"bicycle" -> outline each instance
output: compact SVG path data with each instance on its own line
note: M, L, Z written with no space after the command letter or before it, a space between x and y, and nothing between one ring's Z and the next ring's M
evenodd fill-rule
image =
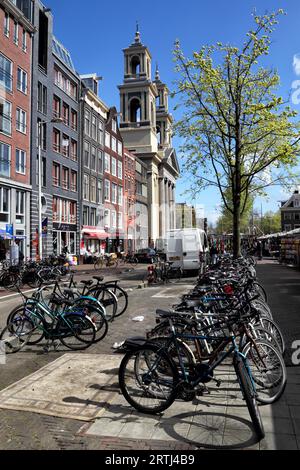
M112 267L117 268L118 266L118 259L116 254L114 253L106 255L101 255L97 257L96 258L94 262L94 270L101 269L104 267Z
M171 406L175 399L183 394L188 401L194 399L196 387L201 383L206 383L213 380L220 386L221 381L213 377L213 370L229 356L233 355L233 363L237 378L251 418L253 426L259 440L264 437L264 429L256 399L256 388L247 359L243 353L239 351L235 334L231 331L229 335L222 338L227 343L227 350L218 351L208 364L195 364L191 367L187 367L180 352L182 345L180 341L185 339L215 341L217 337L203 334L186 334L177 332L172 324L172 313L163 311L162 315L170 321L171 334L162 344L158 345L145 339L144 344L133 340L124 343L129 350L122 360L119 370L119 384L123 395L130 405L140 412L151 414L159 413ZM177 353L176 362L172 359L168 353L171 347Z

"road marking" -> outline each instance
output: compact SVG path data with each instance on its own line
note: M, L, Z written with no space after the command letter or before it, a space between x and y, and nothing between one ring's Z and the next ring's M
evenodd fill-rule
M154 298L173 298L180 295L180 291L187 291L195 286L191 285L181 285L175 286L173 285L172 287L168 287L162 290L156 294L151 297Z
M4 300L21 295L20 293L16 293L14 294L10 294L5 296L1 296L0 299L0 303L3 299ZM23 292L22 293L24 294L32 292L33 292L37 289L29 289L31 290L27 290Z

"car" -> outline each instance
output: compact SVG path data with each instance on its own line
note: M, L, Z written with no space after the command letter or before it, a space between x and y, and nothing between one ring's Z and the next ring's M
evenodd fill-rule
M140 249L136 252L134 256L138 259L139 262L153 263L157 261L157 254L155 250L151 248L143 248L145 249Z

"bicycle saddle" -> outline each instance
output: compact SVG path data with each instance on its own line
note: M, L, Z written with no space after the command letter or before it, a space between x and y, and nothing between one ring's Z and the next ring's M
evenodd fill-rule
M82 280L79 282L85 285L85 286L89 286L93 284L93 281L91 280Z
M51 299L51 301L52 303L60 306L65 305L72 306L73 304L73 302L68 300L64 298L61 298L54 296Z
M105 279L104 278L103 276L93 276L93 280L94 279L98 281L101 282Z
M64 290L64 294L67 295L71 295L73 298L74 294L78 294L76 289L67 288L65 289Z

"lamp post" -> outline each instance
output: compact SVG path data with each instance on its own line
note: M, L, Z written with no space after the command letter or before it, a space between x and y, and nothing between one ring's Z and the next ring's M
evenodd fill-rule
M39 225L38 229L39 233L39 259L42 260L43 253L42 242L42 200L41 202L42 194L42 177L41 154L41 139L42 135L41 128L42 130L42 125L50 123L62 123L64 119L60 118L54 118L48 121L39 121L38 124L38 219Z

